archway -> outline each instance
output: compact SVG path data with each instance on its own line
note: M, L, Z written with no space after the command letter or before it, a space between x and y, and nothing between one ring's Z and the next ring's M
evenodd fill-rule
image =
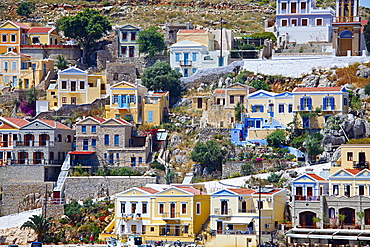
M299 214L299 222L302 227L310 228L315 226L314 223L313 218L316 217L316 213L311 212L307 211L306 211Z
M343 223L345 225L355 225L355 210L351 208L343 208L339 210L339 214L341 215L345 215L345 217Z

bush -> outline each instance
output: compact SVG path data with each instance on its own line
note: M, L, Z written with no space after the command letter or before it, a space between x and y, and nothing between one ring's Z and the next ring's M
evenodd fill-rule
M270 91L271 89L271 88L266 82L259 80L254 80L248 85L256 89L257 90L263 90Z
M365 89L365 94L370 95L370 83L369 83L365 86L364 91Z
M165 171L165 169L164 165L161 164L157 162L154 162L150 164L150 167L156 169L160 170Z
M242 45L240 46L240 50L255 50L255 47L253 45L247 44Z
M303 53L303 49L304 50L302 46L301 46L299 50L299 53Z
M286 136L284 131L282 130L275 130L275 131L268 135L266 138L267 141L269 146L276 148L279 148L281 144L282 145L285 145L286 141Z

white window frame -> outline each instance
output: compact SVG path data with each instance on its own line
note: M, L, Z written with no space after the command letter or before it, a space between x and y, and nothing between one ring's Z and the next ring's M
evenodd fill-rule
M301 26L305 26L303 25L303 20L307 20L307 25L306 26L309 26L309 19L307 18L302 18L301 21Z
M200 215L201 213L201 202L197 202L196 205L196 215ZM199 206L199 213L198 210L198 204Z
M10 42L12 43L16 43L16 34L11 34ZM12 39L14 36L15 38L15 39L13 42Z
M181 202L181 215L186 215L188 213L188 209L187 202ZM184 213L182 212L183 206L184 204L186 207L186 212Z
M8 34L2 34L2 35L1 39L2 43L7 43L8 41ZM4 38L5 36L5 40L4 42Z
M286 27L283 25L283 21L286 21L287 25L286 26L289 26L289 22L288 19L281 19L281 26L284 27Z
M317 23L319 19L320 21L321 19L322 25L320 25L320 26L324 26L324 22L323 18L315 18L315 26L319 26Z
M165 203L163 202L158 202L158 214L160 215L164 215L165 213ZM162 211L160 209L160 205L163 205L163 213L159 212Z
M292 18L291 21L290 25L293 26L293 20L295 20L296 21L296 25L294 26L298 26L299 24L298 19L296 18Z

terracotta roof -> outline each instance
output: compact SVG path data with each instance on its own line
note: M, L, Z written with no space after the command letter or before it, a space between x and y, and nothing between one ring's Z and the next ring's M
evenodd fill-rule
M188 186L172 186L180 189L181 189L187 192L191 193L195 195L207 195L206 193L192 187Z
M12 21L11 22L19 26L20 27L24 28L29 29L29 28L26 24L18 22Z
M154 194L158 192L159 192L159 191L152 188L146 187L136 187L139 189L149 193Z
M255 190L251 189L227 189L234 192L238 194L242 194L244 195L248 194L252 194L256 192Z
M47 124L52 127L55 127L56 125L56 128L61 129L66 129L70 130L70 128L65 125L62 124L58 122L53 120L39 119L41 121Z
M91 118L96 120L100 122L101 123L107 120L103 118L93 117L91 117Z
M95 153L94 151L73 151L68 154L79 155L85 155L83 154L87 155L85 154L89 155Z
M225 92L225 90L223 89L216 89L214 92L214 94L224 94Z
M32 56L21 53L15 53L18 55L25 57L30 57Z
M130 125L132 124L128 122L123 119L115 119L118 121L124 124L126 124Z
M179 30L179 33L205 33L208 31L204 29L192 29L190 30Z
M33 27L26 33L47 33L54 28L52 27Z
M298 87L292 92L319 92L336 91L341 91L342 89L342 87Z
M30 123L29 122L29 121L22 119L15 118L3 117L3 118L19 127L22 127Z
M273 189L269 192L263 192L262 190L261 194L273 194L277 192L281 191L281 189ZM255 194L259 194L258 190L256 190Z
M155 92L150 96L165 96L170 92Z
M358 173L362 171L358 169L343 169L353 174L354 175L358 174Z
M317 180L324 181L325 181L327 180L318 175L312 173L308 173L306 174L313 178Z

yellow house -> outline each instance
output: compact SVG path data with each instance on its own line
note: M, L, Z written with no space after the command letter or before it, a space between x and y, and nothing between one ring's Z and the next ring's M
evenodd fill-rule
M298 115L298 119L302 121L302 128L314 128L318 129L323 128L325 122L330 116L340 114L344 114L348 112L348 107L349 103L348 98L348 93L344 87L321 87L303 88L299 87L292 90L293 98L293 113L296 113ZM313 117L301 117L300 113L311 113L317 109L321 111L321 116Z
M339 164L335 167L331 167L331 171L332 173L342 168L349 169L365 169L365 168L369 169L370 151L370 144L342 144L340 147L341 153L341 157L338 159L337 164Z
M261 225L261 232L274 232L278 224L282 223L284 218L284 214L286 199L286 189L261 188L260 194L258 190L240 188L242 189L224 189L214 193L211 196L211 205L210 226L211 230L215 231L216 237L206 246L258 246L259 223ZM270 240L265 236L261 236L263 242Z
M183 41L187 40L189 41L196 42L208 48L208 51L214 50L215 37L216 36L207 30L205 29L198 30L200 29L194 29L188 30L182 29L178 31L177 36L177 43Z
M92 103L95 99L105 97L106 95L106 79L105 75L91 75L86 71L74 67L61 71L58 72L58 76L57 83L50 83L49 87L47 91L47 100L49 101L49 105L50 109L56 109L60 107L64 104L85 104Z
M210 212L210 206L209 195L189 185L170 185L161 191L147 187L135 187L125 191L115 196L115 218L98 238L103 239L110 236L122 236L131 234L135 234L142 237L144 241L157 241L161 240L170 242L174 242L178 240L182 242L194 242L196 238L202 231L202 225L206 222Z
M32 27L28 30L27 35L26 44L29 45L56 45L60 44L60 36L57 32L55 27Z
M0 55L0 86L9 86L15 88L22 88L26 89L31 87L31 86L40 84L41 81L45 80L49 80L48 73L54 72L54 60L48 59L36 60L29 56L24 54L16 53L12 51Z
M152 125L159 125L168 113L169 105L169 92L150 92L144 85L124 81L111 86L110 91L110 105L106 106L106 118L128 119L138 124L144 123Z

